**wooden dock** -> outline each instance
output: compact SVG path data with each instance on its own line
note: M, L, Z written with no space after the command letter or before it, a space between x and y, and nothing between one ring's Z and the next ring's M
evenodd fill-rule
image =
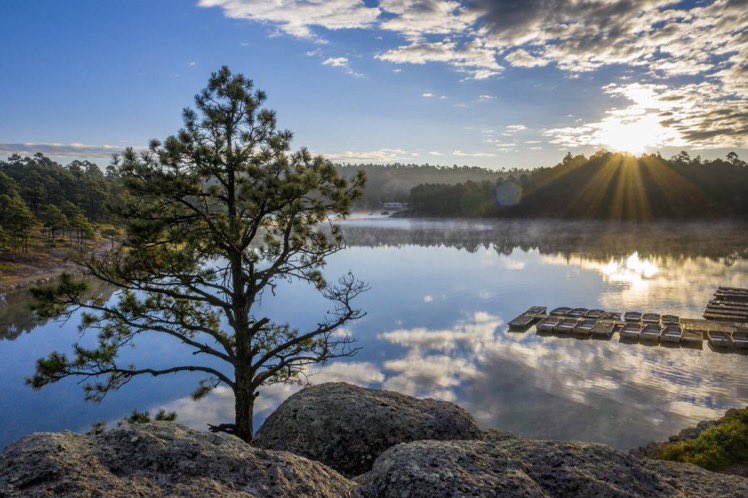
M705 319L710 320L734 322L748 322L748 289L744 289L727 287L719 287L712 298L707 305L703 315Z

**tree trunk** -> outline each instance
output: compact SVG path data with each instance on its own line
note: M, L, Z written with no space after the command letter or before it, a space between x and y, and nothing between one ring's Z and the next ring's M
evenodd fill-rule
M237 374L236 385L234 390L235 398L235 417L236 435L246 442L251 443L253 436L253 417L255 394L249 385L251 381L248 379L242 379Z

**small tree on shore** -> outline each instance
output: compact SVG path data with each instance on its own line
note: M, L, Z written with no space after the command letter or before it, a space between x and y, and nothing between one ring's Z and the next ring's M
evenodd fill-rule
M54 205L48 205L44 212L43 220L44 226L47 231L50 243L54 245L58 232L63 232L70 227L69 221L61 209Z
M350 337L341 326L364 315L352 302L367 286L348 275L329 285L320 272L326 257L343 248L342 233L329 219L349 213L351 201L359 196L364 180L362 175L345 182L330 162L302 150L290 154L291 132L276 129L276 114L262 107L266 94L253 90L253 82L224 68L211 75L208 86L195 97L197 111L184 110L184 129L163 142L153 141L148 152L139 155L129 149L117 162L117 174L128 190L117 215L128 223L122 247L103 257L87 259L84 263L90 274L122 288L117 303L111 306L100 300L87 301L82 297L86 286L65 275L55 287L34 290L41 315L69 314L80 308L87 310L81 328L98 330L98 347L76 346L73 358L56 352L38 361L36 374L28 381L36 389L70 376L87 378L86 396L95 401L139 375L159 376L179 372L196 372L204 375L193 395L197 399L222 383L232 389L235 397L235 433L247 442L252 440L254 402L262 385L296 380L308 365L354 353ZM258 303L282 281L308 282L334 305L323 319L306 331L273 321L258 310ZM140 367L120 364L118 351L142 334L157 334L173 339L194 351L194 360L188 364Z
M119 229L111 225L108 225L101 228L100 232L101 236L110 241L110 249L114 250L115 246L115 242L121 237L121 233Z
M93 226L83 214L79 213L72 219L71 228L75 231L79 250L83 250L83 240L93 238L95 234L95 230Z

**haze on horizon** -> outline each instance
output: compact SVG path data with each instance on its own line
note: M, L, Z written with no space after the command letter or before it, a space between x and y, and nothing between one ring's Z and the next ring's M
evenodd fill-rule
M295 131L295 143L338 162L392 162L475 165L493 168L555 165L567 151L588 154L599 148L636 153L659 151L667 157L683 149L710 159L736 150L744 159L748 150L748 1L605 0L584 2L521 1L345 0L178 0L113 2L38 0L0 4L0 42L5 49L1 64L0 156L42 152L58 160L89 159L103 164L125 146L143 147L150 138L163 138L179 127L181 110L211 72L224 64L254 79L256 86L269 92L269 106L278 112L280 126Z

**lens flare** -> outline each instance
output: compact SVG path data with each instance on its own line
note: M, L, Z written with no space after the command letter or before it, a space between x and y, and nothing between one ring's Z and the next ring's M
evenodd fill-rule
M497 203L502 207L515 206L522 200L522 187L514 182L508 181L498 185L495 191L495 198Z

